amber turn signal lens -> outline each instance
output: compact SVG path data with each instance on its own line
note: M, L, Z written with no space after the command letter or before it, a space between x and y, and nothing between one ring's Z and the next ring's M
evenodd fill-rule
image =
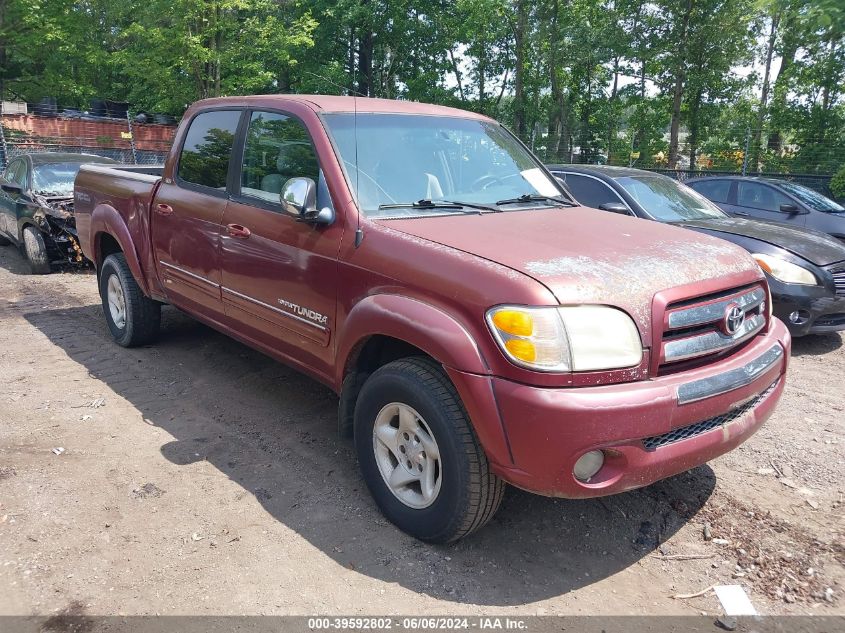
M505 346L510 354L515 358L530 363L536 361L536 349L534 345L531 341L516 339L512 339L505 342Z
M503 332L516 336L531 336L533 332L533 320L531 315L526 312L514 310L500 310L494 314L492 320L497 329Z
M762 269L766 272L770 274L772 274L772 270L770 266L761 258L754 257L755 260Z

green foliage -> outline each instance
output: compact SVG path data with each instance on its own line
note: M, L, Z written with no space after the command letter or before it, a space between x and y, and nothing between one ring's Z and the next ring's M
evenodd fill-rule
M85 107L92 96L132 102L133 109L180 115L193 100L222 95L283 92L352 94L433 102L485 113L504 121L544 158L622 164L739 169L749 144L753 170L830 173L845 160L845 4L837 0L561 0L0 0L0 92L4 98L37 99L52 95L62 105Z
M830 190L836 199L845 199L845 162L842 165L834 175L830 182Z

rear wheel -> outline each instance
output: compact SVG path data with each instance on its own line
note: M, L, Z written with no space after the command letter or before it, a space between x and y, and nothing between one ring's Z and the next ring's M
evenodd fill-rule
M500 505L504 491L504 483L493 474L454 386L438 365L427 357L413 357L392 362L375 371L363 385L355 410L355 443L362 474L374 499L387 518L405 532L421 540L434 543L446 543L457 540L479 529L491 519Z
M49 258L45 241L43 236L40 230L33 226L26 226L23 231L23 246L32 274L47 274L51 272Z
M125 347L131 347L145 344L153 341L159 333L161 313L161 304L145 296L134 278L122 253L115 253L106 258L100 271L99 284L105 318L112 335L118 344Z

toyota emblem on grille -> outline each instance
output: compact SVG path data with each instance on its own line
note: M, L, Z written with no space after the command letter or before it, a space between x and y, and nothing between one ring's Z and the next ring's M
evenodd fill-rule
M727 306L723 324L725 332L729 335L735 334L742 326L745 320L745 313L737 303L732 303Z

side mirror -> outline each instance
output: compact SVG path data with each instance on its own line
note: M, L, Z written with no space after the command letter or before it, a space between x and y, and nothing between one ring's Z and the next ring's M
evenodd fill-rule
M298 177L287 180L280 194L280 202L285 213L293 217L298 221L316 224L330 224L334 218L334 211L328 207L318 210L316 202L317 186L313 179L302 177Z
M601 204L598 208L601 210L624 215L631 215L630 211L626 205L620 202L609 202Z
M16 183L10 182L5 182L0 185L1 189L7 193L20 195L24 192L22 186Z
M799 213L799 208L795 205L790 203L780 204L780 211L784 213L791 214L793 215Z

